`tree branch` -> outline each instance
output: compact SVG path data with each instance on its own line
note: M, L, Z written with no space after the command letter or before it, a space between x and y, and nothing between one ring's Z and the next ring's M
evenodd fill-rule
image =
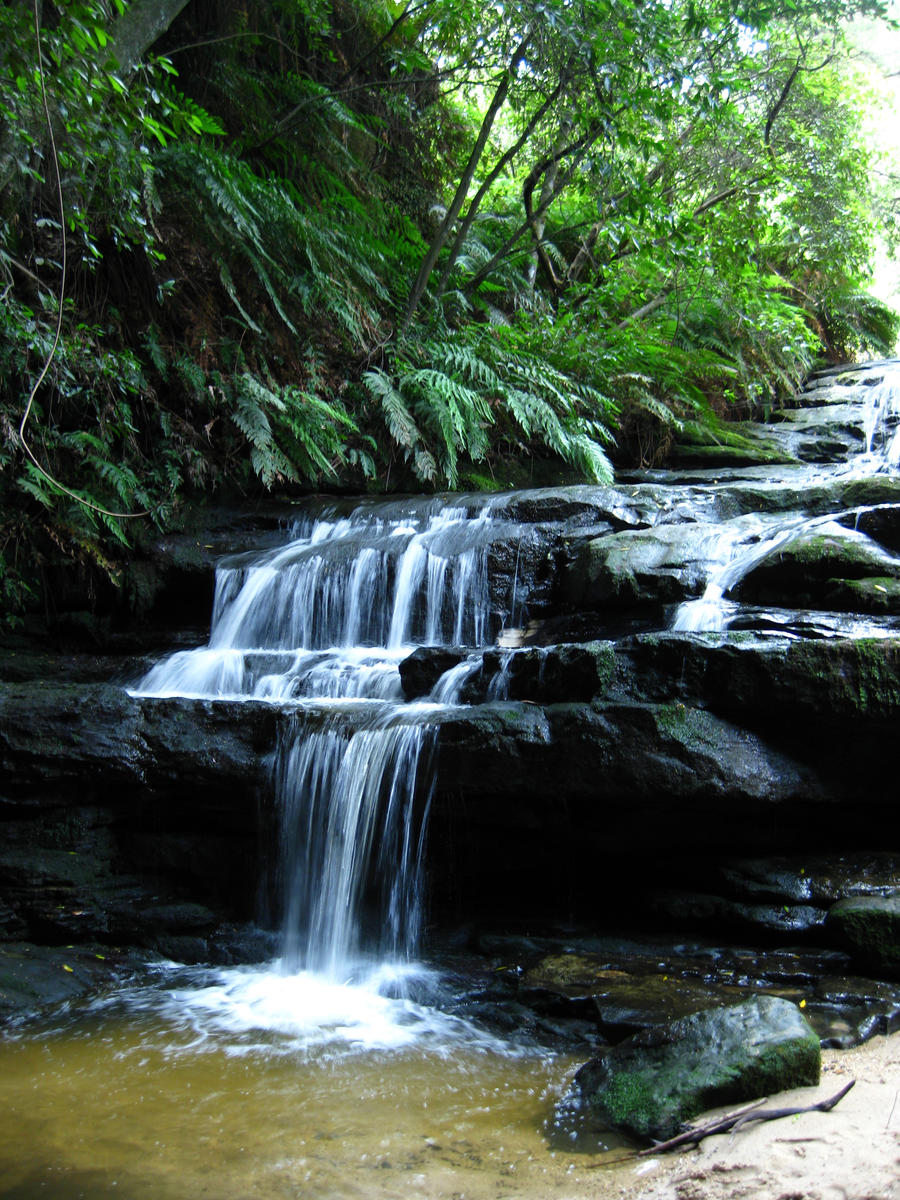
M564 190L584 156L600 135L603 127L599 125L581 139L539 163L530 173L529 178L534 175L532 190L541 174L568 153L576 151L573 160L550 194L543 200L530 216L525 219L494 254L488 263L484 264L466 285L464 290L468 293L476 289L490 273L510 252L522 236L532 228L533 222L539 220L547 211L554 200Z
M831 1111L855 1085L855 1079L851 1081L832 1097L810 1105L768 1109L758 1108L764 1101L760 1101L726 1117L716 1119L704 1125L687 1130L680 1134L638 1152L638 1156L646 1156L667 1151L689 1145L696 1145L707 1137L726 1132L733 1128L736 1130L753 1121L772 1120L818 1111L824 1112Z
M446 290L450 275L473 222L483 200L493 184L505 168L512 160L529 138L540 121L561 94L567 81L564 75L531 117L520 135L501 157L486 178L468 206L466 215L459 227L442 274L435 298L438 302Z
M483 119L479 133L451 203L430 245L411 290L405 314L401 322L399 330L401 337L405 334L426 290L428 281L451 229L461 211L474 175L482 156L495 120L506 99L513 75L525 53L533 35L530 28L515 50L509 63L505 70Z

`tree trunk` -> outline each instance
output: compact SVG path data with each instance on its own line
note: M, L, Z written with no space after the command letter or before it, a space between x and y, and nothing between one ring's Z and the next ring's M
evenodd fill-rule
M169 27L190 0L134 0L116 22L112 29L112 38L109 50L118 63L121 72L126 76L132 73L145 53Z
M532 35L530 29L515 51L504 73L482 122L478 137L470 155L452 202L431 242L427 253L421 265L409 297L406 312L400 326L400 337L405 334L426 290L429 278L452 227L460 214L495 120L506 99L513 74L526 51Z

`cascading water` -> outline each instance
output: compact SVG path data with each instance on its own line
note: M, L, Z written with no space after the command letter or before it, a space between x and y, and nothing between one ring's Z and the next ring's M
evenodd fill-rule
M819 517L792 516L788 518L759 516L740 519L722 529L710 556L713 564L702 597L679 605L672 623L673 630L680 632L720 631L726 629L740 606L724 599L750 572L794 539L814 529L826 529L842 513L832 513ZM860 476L896 470L900 463L900 366L888 364L874 382L863 381L848 389L847 404L858 411L863 434L863 445L841 469L843 473Z
M285 546L224 561L218 571L211 636L205 648L177 653L153 668L135 691L141 695L256 699L280 704L286 720L270 763L280 820L278 880L283 909L280 974L335 984L370 979L379 962L409 963L415 954L422 904L420 874L430 792L429 764L436 713L455 702L472 666L464 662L440 679L428 701L404 703L398 666L416 645L482 646L498 633L503 615L489 610L487 559L490 543L505 529L489 506L428 500L363 505L345 516L327 512L296 527ZM509 618L526 598L512 579Z

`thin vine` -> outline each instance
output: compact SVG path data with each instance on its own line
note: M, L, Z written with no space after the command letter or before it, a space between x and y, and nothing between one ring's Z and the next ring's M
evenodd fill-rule
M65 230L65 208L58 155L47 96L42 52L40 41L40 18L38 0L33 0L32 7L34 23L36 54L43 110L48 134L56 184L62 242L61 257L61 272L57 315L54 336L42 368L30 391L18 431L18 438L25 453L39 474L58 490L88 510L113 519L135 519L150 515L151 509L134 512L121 512L111 511L86 499L67 487L50 473L40 462L25 437L25 430L29 420L36 395L48 373L56 354L62 334L62 324L67 278L67 246Z

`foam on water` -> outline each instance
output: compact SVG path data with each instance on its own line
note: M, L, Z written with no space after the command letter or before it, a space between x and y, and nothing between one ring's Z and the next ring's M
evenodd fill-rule
M110 1009L153 1017L160 1023L155 1036L145 1038L145 1047L156 1041L156 1048L169 1053L224 1053L229 1056L289 1056L319 1061L375 1051L389 1052L408 1049L445 1056L459 1048L505 1055L532 1052L512 1041L500 1039L438 1006L442 991L438 974L422 964L379 962L361 959L347 965L348 977L341 982L309 970L293 970L284 959L259 966L186 968L178 963L157 964L155 984L120 991L87 1007L89 1012L109 1014Z

